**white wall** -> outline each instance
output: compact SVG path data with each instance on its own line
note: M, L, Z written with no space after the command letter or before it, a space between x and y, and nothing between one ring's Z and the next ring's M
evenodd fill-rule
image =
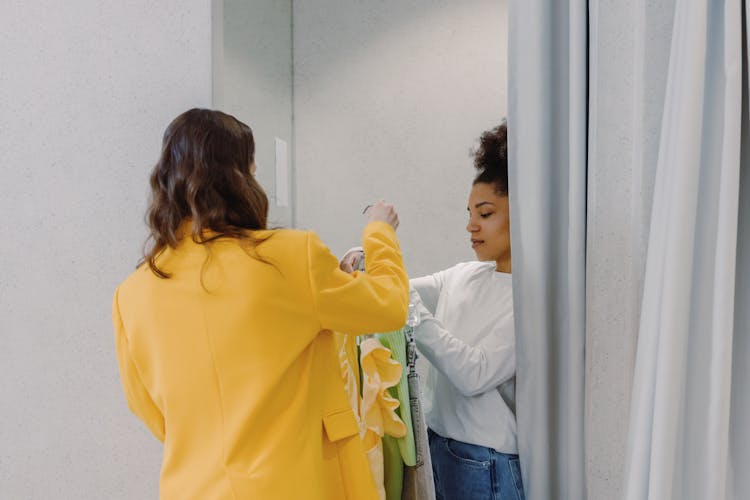
M145 235L144 215L148 173L159 153L161 134L171 118L192 106L211 106L210 7L208 0L127 1L123 2L38 0L34 2L0 2L0 227L3 236L0 259L0 499L156 499L161 447L127 409L117 370L110 313L113 289L135 266Z
M622 497L630 404L642 291L641 278L645 264L646 247L671 38L674 0L629 0L620 2L590 1L590 78L588 204L587 238L586 441L588 499L593 500L613 499Z
M346 248L358 244L364 217L360 214L365 206L380 197L396 204L401 222L399 233L409 274L415 276L437 271L461 261L474 258L465 229L467 199L474 173L469 152L481 132L499 123L506 111L506 2L502 0L438 0L359 2L319 1L293 3L294 35L294 122L296 142L297 220L299 227L316 230L335 253L341 254Z

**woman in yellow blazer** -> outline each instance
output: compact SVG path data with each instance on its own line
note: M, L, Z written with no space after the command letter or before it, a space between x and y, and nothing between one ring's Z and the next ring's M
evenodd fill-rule
M341 378L331 330L359 333L394 330L405 322L408 300L408 282L395 232L399 220L392 206L380 202L373 207L363 234L368 273L348 274L338 269L338 261L313 232L266 229L268 200L254 177L254 145L251 129L233 117L217 111L193 109L177 117L165 131L161 156L151 175L151 199L148 216L152 242L140 267L119 286L114 296L113 313L118 361L128 406L165 445L159 492L162 499L299 499L322 500L378 498Z

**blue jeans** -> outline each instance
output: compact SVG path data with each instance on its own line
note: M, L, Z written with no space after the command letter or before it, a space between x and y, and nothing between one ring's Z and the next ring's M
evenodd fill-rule
M430 447L437 500L525 500L518 455L500 453L493 449L449 439L428 430Z

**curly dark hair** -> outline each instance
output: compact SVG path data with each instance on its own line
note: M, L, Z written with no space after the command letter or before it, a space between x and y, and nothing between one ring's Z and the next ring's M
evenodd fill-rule
M504 118L502 123L498 126L481 134L479 141L479 146L477 150L473 151L474 161L474 165L478 172L472 184L482 183L493 184L498 195L503 196L508 196L508 163L507 140L507 123Z
M195 108L187 111L175 118L168 126L163 136L161 155L150 176L151 195L146 217L150 232L140 264L147 263L152 271L161 278L169 278L170 274L156 266L156 258L168 247L175 248L181 236L177 231L184 220L192 220L192 241L203 244L221 237L232 237L245 240L254 245L261 241L248 234L248 230L266 230L269 200L251 172L251 166L254 162L255 145L251 128L230 115L218 111ZM208 231L215 233L209 237Z

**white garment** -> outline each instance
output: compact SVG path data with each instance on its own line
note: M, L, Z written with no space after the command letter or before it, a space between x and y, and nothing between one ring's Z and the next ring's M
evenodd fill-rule
M440 435L467 443L489 447L504 453L517 453L516 426L515 415L501 395L499 387L515 375L516 367L512 285L511 275L495 271L495 262L471 262L460 264L432 275L411 280L412 300L417 300L421 323L415 330L416 345L429 363L425 384L424 405L428 427Z

